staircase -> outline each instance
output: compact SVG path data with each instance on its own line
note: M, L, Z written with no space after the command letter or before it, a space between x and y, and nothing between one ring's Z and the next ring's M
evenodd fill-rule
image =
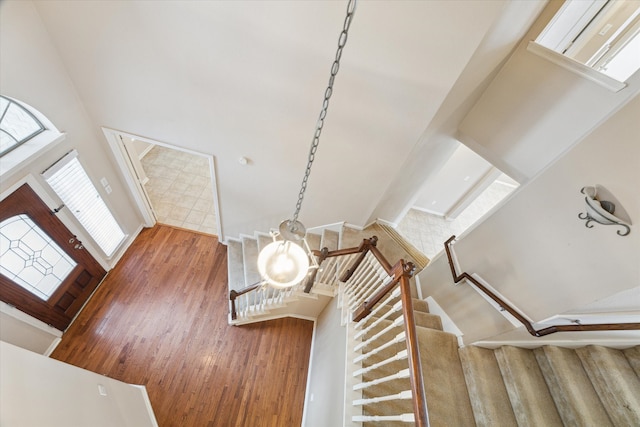
M489 349L474 346L458 347L457 337L442 330L440 317L428 314L428 306L424 301L413 300L430 426L640 426L640 345L622 350L590 345L575 349L547 346L531 349L504 346L496 349ZM359 340L368 343L362 347L362 353L369 351L395 336L402 328L402 323L392 326L398 315L394 314L381 319L395 303L391 300L355 327L357 331L371 328ZM375 365L394 357L406 347L403 341L363 360L357 367L364 383L373 381L377 378L392 378L408 367L405 360L393 360L376 369ZM412 402L409 398L364 404L362 410L364 426L407 425L399 421L372 421L377 417L384 417L390 414L408 414L413 412ZM379 396L402 395L409 387L408 378L397 378L363 388L362 397L365 401Z
M412 303L429 425L434 427L447 426L640 426L640 346L621 350L590 345L575 349L546 346L530 349L507 346L491 349L473 346L459 347L457 337L443 330L440 317L430 314L427 303L417 298L415 284L411 278L410 299ZM286 290L260 287L236 299L238 318L228 320L230 324L238 325L287 316L316 318L334 296L338 296L350 346L347 352L345 426L384 426L411 425L415 422L413 397L416 389L410 384L407 346L400 288L396 288L385 296L364 319L356 323L350 321L353 312L389 281L390 276L375 265L375 257L369 253L363 261L362 274L358 270L346 284L337 281L358 255L342 256L325 260L309 293L304 292L305 282ZM374 224L363 231L343 227L339 232L327 229L318 234L308 233L307 240L311 248L317 250L326 247L331 250L358 246L365 237L378 236L378 248L385 258L395 261L401 258L413 262L420 270L429 260L401 239L392 229L380 224ZM258 251L272 240L267 234L258 233L228 241L229 289L239 291L260 281L256 267Z
M320 314L330 300L338 294L339 285L338 278L350 265L355 255L327 259L321 265L310 293L304 293L305 281L290 289L280 290L269 287L262 288L243 295L236 300L237 318L233 320L230 309L229 323L235 325L251 323L287 316L314 319ZM318 232L307 232L306 239L311 250L320 250L325 247L330 251L346 248L358 247L364 239L374 235L378 236L380 249L388 259L398 259L402 257L414 263L419 271L430 262L428 258L407 242L390 227L383 224L374 223L362 230L342 224L337 232L334 227L327 227ZM228 281L229 291L240 291L261 281L257 268L257 258L261 248L272 242L272 238L268 233L255 232L253 236L245 235L237 239L229 238L227 242L228 272Z
M238 298L235 302L236 306L237 318L232 320L230 313L229 323L235 325L245 324L288 316L315 319L337 292L337 285L336 276L339 267L344 265L334 260L322 265L316 277L316 282L309 294L304 292L305 281L289 289L280 290L269 287L261 287ZM263 247L272 242L272 237L265 233L256 232L253 236L243 236L238 239L229 239L227 243L228 269L228 277L229 291L240 291L261 281L257 268L257 258L260 251ZM318 233L307 233L307 242L312 250L319 250L325 247L329 250L338 250L341 233L330 229L325 229Z

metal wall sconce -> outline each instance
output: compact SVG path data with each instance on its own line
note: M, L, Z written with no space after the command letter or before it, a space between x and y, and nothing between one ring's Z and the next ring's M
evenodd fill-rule
M584 225L588 228L593 228L592 222L596 222L603 225L616 225L623 228L617 231L617 234L624 237L630 233L630 221L627 214L613 195L600 185L582 187L581 192L585 196L586 212L578 214L579 218L586 221Z

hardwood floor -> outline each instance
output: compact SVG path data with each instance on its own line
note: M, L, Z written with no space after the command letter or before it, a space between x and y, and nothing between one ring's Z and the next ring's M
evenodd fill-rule
M160 225L143 231L116 266L63 337L51 357L129 383L146 385L159 426L239 426L248 427L271 426L299 426L301 422L313 326L311 321L288 318L239 327L228 326L227 271L226 247L214 237Z

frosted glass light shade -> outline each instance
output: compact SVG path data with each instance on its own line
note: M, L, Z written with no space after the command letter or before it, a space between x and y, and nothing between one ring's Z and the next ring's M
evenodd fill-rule
M309 258L303 248L292 242L288 241L274 241L263 248L258 257L258 269L261 276L264 279L271 285L278 288L284 288L293 286L300 282L308 272L309 266Z

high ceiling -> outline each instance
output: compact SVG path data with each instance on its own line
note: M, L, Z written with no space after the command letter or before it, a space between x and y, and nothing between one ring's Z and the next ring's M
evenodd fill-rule
M293 212L310 144L347 6L345 1L36 1L37 9L98 134L103 126L215 156L221 215L228 235L252 231L261 222L288 218ZM531 20L540 9L503 1L363 1L358 4L300 218L309 227L340 221L364 224L377 206L382 194L398 174L435 116L480 45L485 52L501 48L504 53L493 62L496 67L527 28L518 27L521 18ZM486 38L508 15L516 27L504 32L504 38L486 45ZM242 155L250 160L244 167L237 161Z

